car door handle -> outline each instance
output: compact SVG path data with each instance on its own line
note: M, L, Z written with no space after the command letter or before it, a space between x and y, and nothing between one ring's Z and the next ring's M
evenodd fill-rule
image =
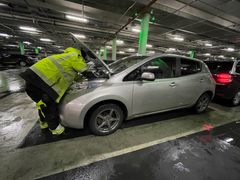
M204 80L205 79L200 79L200 82L203 82Z
M171 82L173 83L169 84L170 87L176 87L176 83L175 82Z

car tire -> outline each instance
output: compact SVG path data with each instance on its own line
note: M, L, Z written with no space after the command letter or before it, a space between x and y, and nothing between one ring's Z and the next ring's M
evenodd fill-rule
M20 61L19 64L22 68L23 67L27 66L27 63L24 61Z
M101 136L108 135L114 133L121 125L123 121L124 117L123 111L122 110L119 106L115 104L109 103L110 104L105 104L100 106L93 110L90 116L89 121L89 127L92 133L96 135Z
M206 111L211 100L211 98L209 94L207 93L205 93L201 95L196 103L193 108L196 113L202 113Z
M231 104L232 106L236 106L240 104L240 91L239 91L237 92L236 92L232 100L231 99Z

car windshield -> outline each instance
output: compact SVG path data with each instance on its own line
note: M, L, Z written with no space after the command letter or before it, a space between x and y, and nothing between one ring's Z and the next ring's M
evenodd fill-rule
M127 57L117 61L109 65L109 67L113 73L114 74L115 74L119 73L136 64L140 62L148 56L129 56L131 57Z
M204 62L206 63L208 67L211 72L211 73L216 74L220 72L227 72L231 71L234 62L232 61L226 62L228 61L222 61L224 62L218 61L208 61Z

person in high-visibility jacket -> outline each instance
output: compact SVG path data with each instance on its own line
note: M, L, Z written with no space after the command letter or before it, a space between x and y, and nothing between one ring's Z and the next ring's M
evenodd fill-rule
M26 92L36 104L39 114L39 122L42 129L48 128L54 134L58 135L63 133L65 129L59 122L58 105L61 99L67 90L73 82L77 74L87 70L87 65L83 56L80 50L70 47L65 49L63 54L56 54L45 58L39 61L33 65L20 75L26 82Z

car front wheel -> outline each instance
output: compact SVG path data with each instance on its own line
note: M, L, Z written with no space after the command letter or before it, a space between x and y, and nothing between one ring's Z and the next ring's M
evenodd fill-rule
M200 113L205 112L208 107L209 103L210 103L211 99L210 95L207 93L205 93L201 95L194 107L194 111L197 113Z
M91 114L89 121L89 127L93 134L102 136L110 134L114 132L119 128L123 121L124 117L122 109L117 105L115 104L104 104L95 109Z

